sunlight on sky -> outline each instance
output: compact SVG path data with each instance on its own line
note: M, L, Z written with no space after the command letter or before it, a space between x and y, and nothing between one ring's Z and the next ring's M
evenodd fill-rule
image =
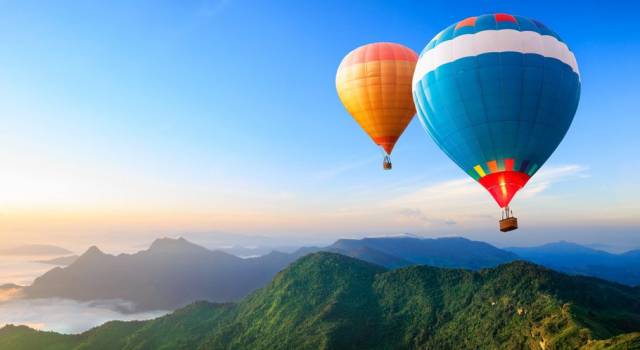
M4 70L0 88L0 245L28 242L67 242L80 246L126 237L149 237L208 231L290 238L296 237L335 238L343 236L412 233L428 235L463 235L501 241L495 230L500 211L488 193L456 167L427 136L417 121L412 121L393 153L394 171L382 172L380 153L342 107L335 90L336 68L343 56L355 46L374 41L398 41L419 52L435 34L457 19L493 11L494 4L472 1L453 8L447 3L355 3L330 2L316 6L295 2L254 4L251 12L242 1L187 2L162 6L145 1L134 4L119 1L111 4L57 5L26 2L1 5L0 17L0 65ZM518 239L527 244L548 235L551 226L557 239L607 241L606 235L576 233L603 229L635 231L640 227L639 184L632 175L640 172L637 105L640 48L633 13L615 5L619 19L608 25L584 27L584 23L601 23L600 13L613 13L612 5L600 3L598 11L553 2L554 12L543 6L517 3L501 5L499 10L539 18L562 35L577 56L583 80L581 103L570 131L548 163L515 198L512 207L523 228ZM628 245L640 245L640 241L627 234ZM627 40L615 35L626 32Z

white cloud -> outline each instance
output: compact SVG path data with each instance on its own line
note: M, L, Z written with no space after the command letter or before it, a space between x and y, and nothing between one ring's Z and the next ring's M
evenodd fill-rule
M144 320L159 317L169 312L167 311L153 311L137 313L128 313L131 309L131 303L120 300L107 300L87 302L81 302L65 299L52 299L15 299L0 303L0 328L7 324L26 325L37 329L58 332L68 334L73 334L82 332L112 320Z
M517 195L521 198L531 198L547 190L552 184L562 182L570 179L590 177L588 176L586 167L579 165L572 164L568 165L564 165L547 168L543 168L536 174L522 191Z

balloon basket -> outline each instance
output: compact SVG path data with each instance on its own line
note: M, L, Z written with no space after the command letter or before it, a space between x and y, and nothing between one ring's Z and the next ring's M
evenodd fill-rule
M514 230L518 229L518 225L517 218L514 217L512 212L509 207L510 206L506 206L503 210L501 220L499 221L499 225L500 231L505 232L513 231Z
M383 163L383 169L386 170L391 170L392 168L392 164L389 157L387 156L385 156Z
M499 223L500 231L505 232L507 232L515 230L519 227L518 226L517 218L513 217L509 217L499 221Z

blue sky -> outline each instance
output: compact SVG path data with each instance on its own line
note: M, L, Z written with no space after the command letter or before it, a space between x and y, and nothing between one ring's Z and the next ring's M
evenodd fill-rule
M463 235L500 244L528 244L557 239L640 247L637 235L640 226L638 141L640 36L636 27L638 7L634 2L494 2L360 1L229 1L118 1L0 2L0 150L0 210L2 221L0 236L4 241L41 241L53 237L86 242L109 238L214 231L302 239L329 240L340 236L411 233L430 235ZM524 228L507 237L496 232L498 208L480 186L471 182L434 144L414 119L394 151L394 171L380 171L380 152L345 111L336 95L334 77L341 58L356 46L375 41L397 41L419 52L438 31L461 18L492 12L505 12L536 18L557 32L576 54L582 77L582 97L573 125L560 147L530 184L531 189L517 195L512 205Z

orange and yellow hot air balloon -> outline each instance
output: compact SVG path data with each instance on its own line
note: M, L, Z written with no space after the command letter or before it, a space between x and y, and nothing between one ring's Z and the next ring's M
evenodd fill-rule
M412 97L412 79L418 56L414 51L400 44L382 42L364 45L350 52L342 61L338 69L336 79L336 86L339 97L347 110L375 143L385 151L384 165L384 169L391 169L390 155L397 141L412 119L416 112Z

